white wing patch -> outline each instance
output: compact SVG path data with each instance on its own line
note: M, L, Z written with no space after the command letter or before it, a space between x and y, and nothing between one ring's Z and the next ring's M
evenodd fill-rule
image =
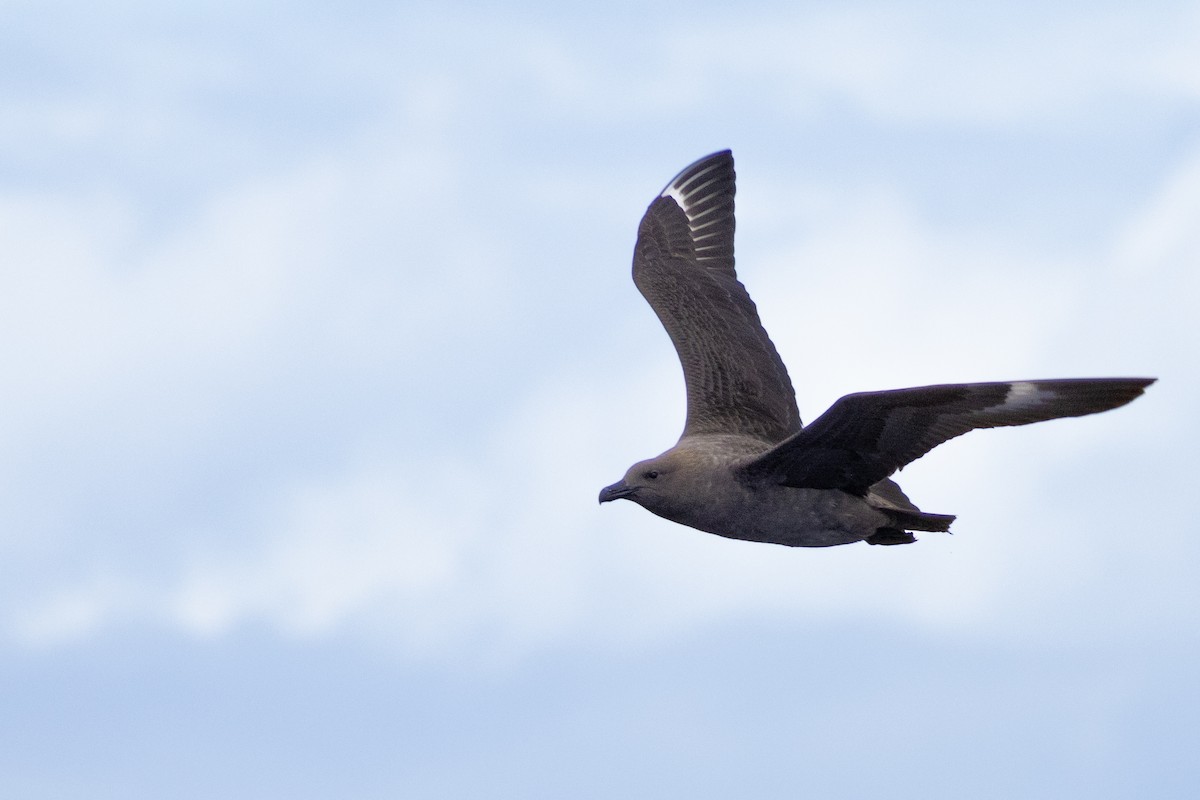
M1026 381L1012 382L1003 403L993 408L1026 409L1037 407L1055 399L1058 394L1048 389Z
M660 195L662 197L668 197L672 199L686 212L687 208L685 199L685 195L672 185L667 187Z
M717 249L720 245L707 245L703 240L719 237L721 232L703 232L704 228L722 222L719 214L716 218L704 219L721 208L716 205L702 212L697 213L696 209L716 194L708 190L710 186L719 182L719 175L705 180L704 177L722 165L714 163L705 169L688 176L685 181L674 181L661 192L660 197L672 198L686 214L693 240L696 246L697 259L707 260L713 256L706 255L706 251Z
M659 196L672 198L687 214L690 222L694 220L692 209L712 195L701 195L704 189L715 182L717 178L701 181L703 176L719 168L720 164L714 163L705 169L689 176L686 181L689 186L685 192L680 181L676 181L664 189Z

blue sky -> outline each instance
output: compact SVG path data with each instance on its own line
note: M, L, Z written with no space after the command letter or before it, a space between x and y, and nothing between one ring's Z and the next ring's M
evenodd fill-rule
M1144 4L609 4L583 11L554 4L44 3L0 2L0 650L0 776L18 797L895 797L1189 797L1197 785L1199 550L1194 519L1200 223L1200 4ZM847 392L956 381L1119 375L1159 376L1145 398L1112 414L956 439L902 472L903 487L927 511L959 514L954 537L927 535L914 547L795 550L720 539L667 523L627 503L597 508L597 490L674 442L683 423L683 387L670 343L628 278L636 225L646 205L681 166L724 146L738 159L738 267L790 371L806 421Z

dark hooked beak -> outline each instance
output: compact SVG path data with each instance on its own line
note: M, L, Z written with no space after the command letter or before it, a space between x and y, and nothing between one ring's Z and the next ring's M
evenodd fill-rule
M599 503L603 503L623 498L627 498L634 493L635 488L629 486L622 480L602 489L599 495Z

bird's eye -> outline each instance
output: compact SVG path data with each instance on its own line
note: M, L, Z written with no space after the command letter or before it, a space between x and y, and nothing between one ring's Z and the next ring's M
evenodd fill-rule
M657 470L650 470L645 473L644 475L645 479L654 480L657 478L659 474Z

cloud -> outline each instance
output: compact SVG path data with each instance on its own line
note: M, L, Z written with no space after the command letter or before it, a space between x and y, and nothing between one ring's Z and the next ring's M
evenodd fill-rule
M6 559L28 576L4 588L3 628L14 642L70 644L124 625L159 626L205 639L260 625L287 637L364 636L417 657L508 657L552 646L632 647L739 619L777 616L821 626L859 619L958 637L1063 635L1116 574L1137 585L1163 566L1152 554L1130 553L1122 520L1041 487L1112 472L1108 492L1120 491L1133 430L1164 435L1191 413L1183 325L1162 334L1160 301L1188 296L1197 175L1190 156L1117 236L1107 263L1089 264L1093 242L1050 254L985 230L960 230L925 216L902 184L766 189L741 205L746 223L770 234L741 271L796 379L808 420L846 391L942 381L1080 374L1115 363L1177 372L1126 413L1026 434L980 434L904 471L904 486L927 509L963 514L956 539L931 536L914 548L794 551L717 539L671 525L630 506L596 508L596 492L634 461L669 447L682 423L682 387L670 345L628 283L624 265L634 222L619 211L634 190L603 167L540 158L543 128L590 118L671 129L681 116L771 77L762 104L785 93L798 104L848 102L891 124L1035 125L1059 114L1080 125L1100 100L1128 91L1188 99L1189 84L1166 82L1148 44L1175 54L1183 26L1123 34L1107 16L1002 26L988 46L951 45L941 32L960 18L866 10L647 33L656 46L618 64L535 22L511 24L521 37L466 35L416 78L380 88L386 109L351 131L199 193L183 215L157 219L127 185L75 194L10 190L0 201L0 248L29 268L3 276L0 335L23 344L0 355L16 389L1 397ZM481 61L457 62L458 49L509 47L477 84ZM489 115L508 103L533 102L537 126L509 115L504 130ZM620 280L621 311L595 307ZM1122 635L1138 625L1133 611L1119 628L1086 635ZM1155 604L1172 608L1178 594L1165 587ZM1152 511L1157 524L1170 523L1171 507ZM1029 454L1050 441L1063 452ZM187 80L220 80L202 69Z
M190 532L188 553L154 581L134 572L117 581L84 583L45 594L30 617L9 629L23 641L43 642L89 636L132 619L211 637L261 623L288 637L321 637L348 630L398 647L409 656L438 658L473 647L476 659L505 658L568 642L594 647L629 647L749 616L802 618L814 625L864 618L956 637L1054 635L1073 617L1031 619L1027 613L1067 586L1087 598L1108 567L1073 550L1083 537L1099 543L1118 534L1090 515L1079 518L1034 495L1039 482L1068 466L1052 456L1031 467L1028 442L1012 450L985 433L907 470L901 478L915 499L934 511L974 510L959 522L962 540L931 536L914 548L849 548L812 552L730 542L667 524L631 506L596 508L595 493L633 461L669 446L682 422L682 387L668 340L655 328L656 343L618 360L602 347L583 363L554 365L499 408L485 439L414 451L360 441L342 465L295 476L233 519L237 535ZM771 254L746 274L770 328L791 364L811 418L841 392L935 379L987 379L994 368L1023 375L1041 364L1055 325L1089 313L1070 291L1071 264L1039 262L1037 254L930 227L897 196L870 191L827 200L830 216L819 235ZM919 315L880 342L877 324L910 309L939 309L932 322ZM1010 317L974 321L980 297L1026 316L1014 332ZM1033 536L1062 536L1028 560L1019 550L1030 541L1002 530L1016 523ZM1075 443L1101 442L1116 420L1097 419ZM651 316L629 289L638 327ZM1036 293L1012 277L1041 275ZM793 268L810 262L826 265L820 274ZM810 301L851 294L853 304ZM607 331L609 342L624 342L628 332ZM846 319L847 305L871 325ZM997 339L1005 348L980 363Z
M443 615L455 604L454 595L464 589L466 564L476 532L486 525L473 497L454 493L444 479L457 471L452 463L441 463L427 474L416 467L365 469L308 486L297 486L271 504L248 531L248 543L234 552L201 552L167 591L165 622L206 637L223 634L245 624L264 620L290 636L316 637L369 618L382 607L395 611L390 629L416 648L427 638L444 635ZM424 489L417 504L410 493L416 486Z
M1196 143L1167 176L1158 191L1121 230L1114 257L1119 268L1132 272L1144 272L1152 270L1177 269L1200 252L1200 233L1196 229L1195 220L1200 217L1200 143ZM1195 271L1179 269L1180 277L1195 276Z
M635 95L673 106L688 98L693 106L710 107L716 95L737 106L736 94L746 85L757 85L784 116L812 117L851 108L880 121L907 126L972 126L1026 130L1050 123L1061 128L1086 124L1114 102L1191 101L1198 95L1188 67L1195 59L1191 43L1200 20L1189 5L1161 8L1159 14L1132 17L1121 9L1099 9L1085 17L1053 6L996 6L986 9L940 4L900 7L870 4L798 11L790 15L739 10L737 18L672 26L656 51L661 60L636 87Z
M459 347L472 331L457 328L459 315L487 328L508 290L496 280L504 271L504 249L487 246L486 224L460 233L448 257L425 234L455 198L454 169L438 151L367 151L227 187L186 222L159 235L148 235L133 207L116 195L32 198L12 193L0 199L10 223L0 230L0 244L19 268L2 277L0 335L17 345L0 354L8 388L0 400L0 438L8 455L2 467L6 558L26 576L5 589L15 626L30 637L31 618L63 631L84 632L111 617L129 614L132 600L108 601L109 581L95 582L97 572L134 587L128 598L162 597L162 586L142 586L141 569L178 563L194 540L229 535L210 528L234 518L306 474L300 453L338 459L340 450L398 420L394 409L410 403L415 414L456 394L476 356L466 352L454 365L422 343L433 334L444 347ZM78 618L52 608L75 609L80 592L97 597L95 614ZM27 615L29 595L46 597L46 615ZM418 195L395 190L413 180L428 188ZM435 391L412 392L413 381L423 381Z

